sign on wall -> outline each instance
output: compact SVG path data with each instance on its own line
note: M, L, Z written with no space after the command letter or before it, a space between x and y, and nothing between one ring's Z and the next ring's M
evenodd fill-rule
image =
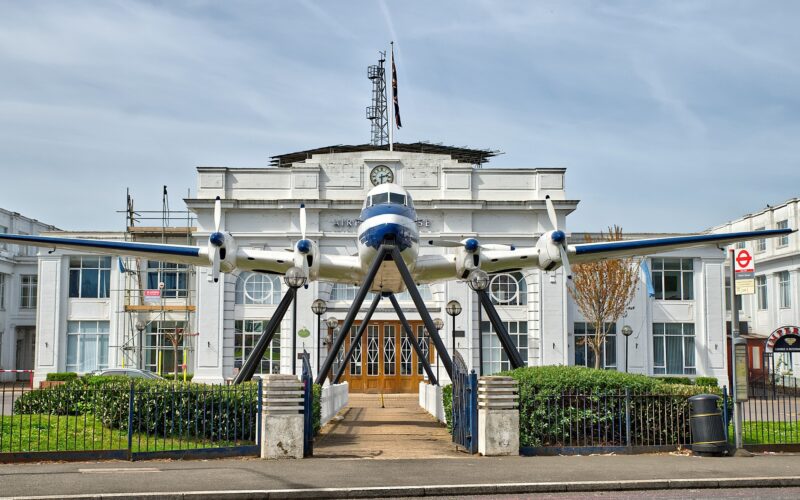
M747 249L735 249L734 254L735 288L736 295L747 295L755 293L754 264L754 259L751 252Z

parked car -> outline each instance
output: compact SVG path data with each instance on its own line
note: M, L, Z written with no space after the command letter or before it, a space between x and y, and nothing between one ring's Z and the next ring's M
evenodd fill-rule
M138 369L126 368L117 368L111 369L97 370L92 372L92 375L101 376L122 376L134 378L142 378L163 380L163 378L152 372Z

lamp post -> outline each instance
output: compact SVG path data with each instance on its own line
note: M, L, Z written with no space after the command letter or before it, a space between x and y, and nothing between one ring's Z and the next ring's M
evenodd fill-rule
M490 279L488 273L479 269L478 269L471 272L467 280L467 284L473 291L477 292L485 290L489 285ZM479 332L478 339L479 361L480 373L482 373L483 363L483 351L482 326L482 316L483 308L479 299L478 304L478 320Z
M632 327L628 325L624 325L621 330L621 332L625 337L625 372L628 373L628 340L633 331Z
M326 324L328 328L328 333L326 337L327 342L326 343L328 349L327 356L331 356L330 347L332 344L335 331L339 323L338 319L334 317L328 317L326 320ZM339 353L333 353L334 357ZM329 373L329 377L331 376Z
M442 319L438 317L434 319L434 326L436 327L437 331L437 332L444 328L444 323ZM439 379L439 364L440 366L438 355L436 358L436 374L437 382Z
M317 299L312 302L311 309L313 313L317 316L317 360L316 367L318 371L320 366L321 338L321 315L327 311L327 303L321 299Z
M446 313L452 317L452 332L451 332L453 343L453 355L454 357L456 352L455 329L455 319L462 311L462 307L460 303L456 300L450 300L446 305Z
M136 322L135 327L138 333L138 364L137 369L144 369L143 356L143 332L146 326L144 322L141 319Z
M307 278L301 269L297 267L290 267L287 271L284 277L284 281L286 285L295 290L305 284L307 280ZM296 376L296 361L297 333L296 329L297 311L296 307L297 303L296 294L293 303L292 338L292 374Z

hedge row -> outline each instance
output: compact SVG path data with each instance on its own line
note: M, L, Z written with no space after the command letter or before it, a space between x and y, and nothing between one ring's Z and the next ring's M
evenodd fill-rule
M74 380L78 378L78 374L74 372L53 372L46 375L46 381L67 381Z

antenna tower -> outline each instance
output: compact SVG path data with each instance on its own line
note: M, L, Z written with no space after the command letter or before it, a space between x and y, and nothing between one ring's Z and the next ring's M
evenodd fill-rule
M372 82L373 86L372 91L372 105L366 108L366 118L371 121L371 144L375 146L383 146L388 144L389 140L389 131L387 101L385 70L384 65L386 58L386 51L380 52L380 57L378 65L370 65L368 68L368 77Z

